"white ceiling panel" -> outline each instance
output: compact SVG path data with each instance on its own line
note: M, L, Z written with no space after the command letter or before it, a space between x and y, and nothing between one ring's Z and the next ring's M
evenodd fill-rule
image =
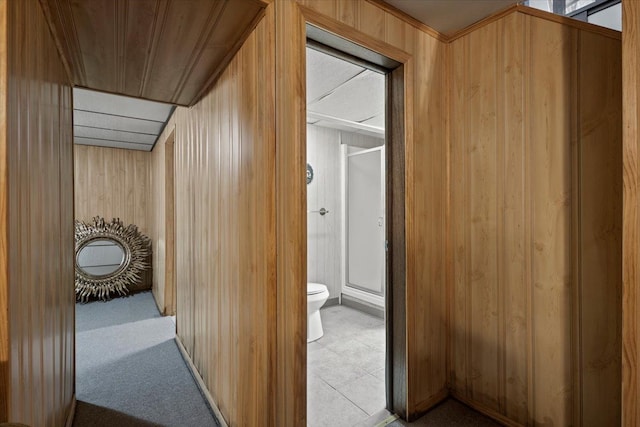
M93 91L79 88L74 88L73 93L74 110L79 110L96 112L164 122L168 119L173 107L173 105L145 100Z
M77 88L73 88L74 104L74 139L77 144L150 151L158 137L164 128L174 109L172 105Z
M152 121L126 117L84 111L74 110L74 124L82 126L114 130L152 134L158 134L164 126L163 122Z
M385 115L383 114L379 114L367 120L360 122L363 124L383 128L385 127Z
M312 102L332 91L365 70L364 68L310 48L306 49L307 55L306 64L307 72L307 98L308 102Z
M320 120L312 125L323 127L340 130L345 132L361 134L373 137L378 138L384 137L384 132L376 130L375 131L371 130L357 129L349 125L333 121L327 120Z
M513 5L518 4L520 0L384 0L388 3L443 34L450 35Z
M96 139L117 140L115 141L138 143L153 144L157 138L157 134L150 134L129 132L89 127L80 126L74 125L74 136L80 137Z
M360 122L366 120L384 113L385 91L385 76L376 72L367 70L344 84L337 89L323 97L319 101L313 102L308 105L308 110L314 112L336 117L345 120Z
M151 151L153 147L153 144L141 144L129 143L118 141L103 140L99 140L88 138L79 137L75 136L74 139L75 144L82 145L100 146L114 148L118 148L135 150L144 151Z

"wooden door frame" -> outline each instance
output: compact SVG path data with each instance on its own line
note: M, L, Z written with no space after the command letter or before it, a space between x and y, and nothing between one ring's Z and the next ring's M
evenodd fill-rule
M165 207L166 211L165 222L165 276L165 285L164 306L166 315L176 315L177 303L176 268L175 267L175 159L175 134L176 132L175 127L165 141Z
M397 281L387 294L387 313L391 319L391 327L387 327L388 339L387 379L388 388L387 403L389 409L405 418L410 417L409 374L411 337L414 333L413 325L407 320L412 317L415 291L415 243L412 231L414 203L411 184L413 180L413 104L412 93L413 71L412 55L344 24L294 2L275 2L276 82L275 94L276 128L276 246L277 258L276 283L277 305L275 325L277 341L275 417L277 425L306 425L306 287L302 286L307 281L306 262L306 183L303 178L306 168L306 66L305 55L307 23L380 54L402 64L388 75L388 112L393 125L387 132L391 145L387 152L387 170L405 169L401 176L388 175L388 189L397 186L401 190L388 194L391 213L387 219L392 240L395 257L390 257L391 271L402 271L400 278L393 276L386 282ZM393 141L403 141L402 151L395 150ZM405 116L399 121L393 118L399 115ZM301 179L290 179L298 175Z

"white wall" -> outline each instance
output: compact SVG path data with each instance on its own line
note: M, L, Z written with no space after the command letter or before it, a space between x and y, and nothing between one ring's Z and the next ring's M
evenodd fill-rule
M314 173L313 181L307 186L307 210L318 210L323 207L330 212L323 216L316 213L307 213L308 230L307 267L308 281L326 284L330 294L330 298L338 297L340 293L342 276L341 271L341 251L340 238L341 210L340 157L340 132L336 130L312 125L307 125L307 162L312 166Z
M307 161L312 167L314 171L313 181L307 186L307 211L318 210L323 207L330 212L326 215L322 216L317 213L308 213L307 218L308 231L307 250L307 277L309 282L315 282L325 284L329 290L330 298L338 297L341 291L342 279L341 263L342 255L341 234L342 208L340 172L340 142L356 145L360 147L369 148L383 144L383 140L371 137L313 125L307 125Z

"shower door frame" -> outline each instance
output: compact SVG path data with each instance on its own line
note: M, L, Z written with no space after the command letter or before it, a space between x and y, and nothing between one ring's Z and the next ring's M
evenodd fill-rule
M386 188L387 184L386 180L387 170L385 142L382 146L362 150L351 154L344 152L343 164L344 169L342 186L343 188L343 223L341 228L343 257L342 258L342 284L341 288L342 294L363 300L368 303L381 307L385 306L385 299L387 278L386 275L386 264L382 276L382 291L378 293L376 292L367 290L357 285L349 283L349 276L348 272L349 266L349 189L349 158L353 156L363 155L375 151L381 151L381 200L384 211L383 240L381 244L386 246L387 234L386 220L387 216L386 199Z

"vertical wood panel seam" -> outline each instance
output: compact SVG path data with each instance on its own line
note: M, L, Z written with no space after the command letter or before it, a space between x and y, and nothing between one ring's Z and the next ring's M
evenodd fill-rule
M506 108L505 104L506 80L504 71L505 65L505 38L500 36L504 34L504 20L500 20L497 25L496 36L497 51L496 56L497 61L494 71L496 81L495 88L495 97L497 105L495 124L498 136L496 148L497 152L496 185L496 198L497 222L496 226L497 264L497 276L498 334L498 358L497 362L498 378L497 390L498 394L497 399L500 413L506 413L506 377L505 373L506 367L505 361L506 357L505 296L506 290L505 257L506 229L505 218L506 194L504 186L506 175L506 158L505 153L506 135L505 114Z
M212 7L205 25L205 30L200 33L200 36L195 45L189 58L188 64L184 67L182 75L180 77L178 84L172 97L172 102L177 102L182 94L184 88L196 65L200 59L207 45L207 43L213 31L218 24L229 2L227 1L218 0Z
M534 338L533 309L533 258L534 254L533 247L533 232L534 228L533 205L533 195L534 185L531 179L532 170L531 125L523 122L524 149L525 185L525 214L526 234L525 241L530 243L525 246L526 296L527 311L526 315L527 323L527 364L528 424L533 426L535 417L535 401L534 397L535 381ZM528 117L531 109L531 75L530 71L532 63L531 35L531 17L525 15L525 24L523 34L523 48L525 63L523 74L524 106L524 117Z
M8 4L10 0L0 0L0 162L0 209L0 268L0 397L0 422L8 421L9 410L11 406L10 342L11 338L9 320L9 311L10 303L9 299L8 248L8 192L9 188L7 176L8 156L7 144L8 138L7 122L8 96L7 73L8 45L8 27L10 21L8 17Z
M72 68L78 73L75 77L80 79L79 84L86 86L87 82L86 71L83 59L80 54L81 50L80 42L78 36L78 32L73 13L73 10L70 3L66 3L67 16L68 16L71 29L65 38L74 46L69 50L75 53L75 61L71 61L72 64L77 64ZM59 16L64 16L65 12L60 12ZM67 25L62 25L63 32Z
M465 389L470 398L474 398L471 379L472 373L472 343L471 343L473 327L470 311L472 307L471 276L470 270L471 266L471 256L470 243L471 239L469 227L464 227L465 250L464 254L465 256L464 284L465 288L465 306L464 310L465 316L465 356L466 354L465 365L466 370L465 377ZM470 154L470 133L469 124L465 122L464 129L463 150L464 195L471 192L471 179L469 170ZM467 90L469 90L470 58L470 38L465 36L463 46L463 92L465 117L468 116L469 109L467 101ZM470 199L465 197L463 203L463 207L464 211L463 216L465 223L469 223L470 213Z
M115 57L114 65L115 69L113 74L115 78L114 84L114 88L120 92L124 90L126 60L126 41L125 32L118 29L127 29L128 0L116 0L113 4L115 18L113 22L114 39L115 45L114 50L116 58Z
M451 390L455 389L456 379L454 375L455 371L455 340L452 335L454 335L455 313L456 296L455 295L455 249L457 241L457 234L454 230L457 222L451 217L448 221L447 234L452 237L447 238L449 244L447 254L449 261L449 269L447 278L445 281L446 286L450 289L448 304L449 304L449 320L447 329L449 337L448 339L447 370L447 387ZM453 45L452 44L447 47L448 66L446 75L449 76L447 85L448 107L448 116L450 119L447 128L446 133L448 141L448 206L448 215L451 216L456 209L454 205L455 201L455 194L454 185L451 176L451 168L457 157L454 152L454 139L450 122L454 114L453 110L455 91L453 83L454 77Z
M154 12L154 19L151 34L150 44L147 49L148 53L146 57L139 89L138 94L140 97L144 96L150 78L158 48L159 41L163 33L168 15L167 11L169 9L171 0L157 0Z
M581 249L582 245L581 202L581 137L581 114L580 91L581 84L580 65L581 31L573 27L571 31L572 48L571 53L571 96L570 94L571 116L570 137L572 153L571 164L572 193L571 202L571 212L572 254L571 258L572 268L572 284L573 294L571 300L571 360L575 365L571 371L573 378L573 391L571 400L574 425L582 425L581 419L583 395L582 384L582 310Z
M638 390L640 371L637 367L638 341L638 286L637 267L640 263L640 254L638 238L638 161L638 131L640 74L637 69L640 52L639 36L637 30L637 21L640 14L640 9L635 1L625 0L621 3L623 7L623 23L625 30L623 34L623 105L626 109L623 114L624 118L624 131L623 146L624 158L623 167L624 171L623 180L623 259L623 373L622 404L622 422L625 427L634 427L639 419Z

